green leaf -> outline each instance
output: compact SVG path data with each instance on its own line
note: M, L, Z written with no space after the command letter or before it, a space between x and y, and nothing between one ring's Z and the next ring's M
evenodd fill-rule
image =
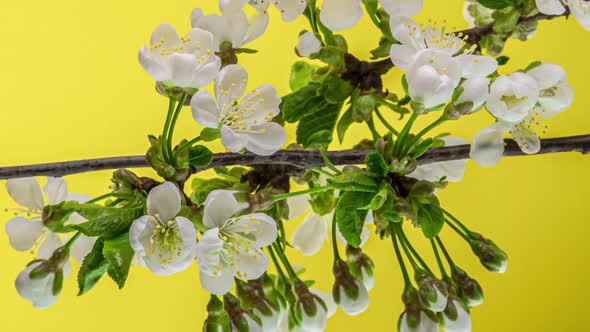
M195 227L197 231L201 232L203 233L207 231L208 229L204 224L202 220L203 219L202 210L196 211L192 210L190 207L186 206L182 206L180 212L179 210L178 216L184 217L191 221Z
M508 56L500 56L496 58L496 62L497 61L499 66L502 66L507 64L510 59Z
M341 68L344 64L344 57L345 51L338 47L334 46L327 45L327 46L322 47L319 53L319 60L336 68Z
M338 122L337 127L337 132L339 140L340 143L344 143L343 142L346 132L351 124L354 122L353 119L353 112L352 107L349 107L345 113L344 111L344 113Z
M84 294L94 287L99 280L107 271L109 265L104 256L103 257L104 238L98 238L89 254L84 258L78 274L79 296Z
M196 145L198 146L193 146L190 150L189 158L189 162L192 166L197 167L203 167L208 166L211 162L213 157L213 153L206 147L202 145Z
M418 208L417 218L424 235L428 238L433 238L438 235L442 228L444 224L444 217L440 207L434 204L421 204Z
M311 111L313 114L313 109L322 107L325 103L324 98L316 94L319 87L319 83L312 83L284 97L280 106L283 118L286 122L293 123L298 121Z
M512 0L478 0L478 2L482 4L484 6L491 9L500 9L512 6L514 5L514 1Z
M378 152L372 152L367 155L365 159L365 163L367 167L368 172L373 174L379 177L384 177L388 172L388 166L383 158Z
M410 157L413 159L416 159L421 156L429 149L433 146L434 142L435 142L433 138L427 138L414 147L410 153Z
M348 243L356 248L361 244L361 239L360 237L368 211L365 207L369 206L375 195L375 193L372 194L364 192L349 191L351 192L344 192L340 197L335 212L335 217L339 230Z
M373 95L361 95L359 96L355 96L352 101L353 111L353 119L360 122L363 121L368 121L371 119L373 111L376 105L376 101Z
M297 139L297 143L304 145L306 148L310 137L311 137L318 132L326 130L326 131L333 132L342 106L342 104L331 104L326 102L322 102L321 107L317 107L300 120L296 133Z
M388 191L386 187L384 186L373 198L370 203L368 207L369 209L374 211L379 209L384 205L387 200L388 196Z
M211 191L219 189L229 189L227 190L235 189L239 190L248 188L248 184L244 183L241 183L241 178L250 170L240 167L235 167L229 170L225 168L216 168L217 177L208 179L199 178L195 178L192 183L191 187L193 191L191 195L191 201L198 205L202 205ZM219 173L222 171L228 173Z
M333 178L328 180L329 183L337 189L344 191L373 192L376 192L378 189L378 183L374 179L363 172L351 172L349 173L344 173Z
M494 29L497 33L502 34L507 34L513 31L521 15L521 11L511 7L500 10L496 11L493 16L495 20Z
M314 65L308 63L304 61L297 61L292 65L290 79L290 87L292 91L296 91L306 86L310 83L312 74L318 67Z
M73 228L88 236L94 237L103 236L106 238L112 238L128 231L133 222L144 214L144 209L143 205L130 208L108 207L92 204L79 204L75 210L83 217L89 221L76 225L72 225Z
M311 135L303 145L306 147L314 146L319 145L326 147L332 142L333 138L333 136L332 131L326 130L321 130Z
M131 246L129 240L129 233L125 233L116 238L104 241L103 255L109 266L107 270L109 275L118 285L120 289L124 287L134 254L134 251Z

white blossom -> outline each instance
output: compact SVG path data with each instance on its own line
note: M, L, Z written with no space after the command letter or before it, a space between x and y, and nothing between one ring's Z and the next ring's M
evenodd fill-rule
M351 316L355 316L360 314L364 312L368 309L369 304L368 289L359 281L355 279L355 283L358 288L358 293L357 298L352 298L347 295L345 290L342 286L338 289L340 300L338 305L347 315Z
M409 94L412 99L424 105L426 109L446 104L453 94L462 78L468 79L485 77L497 69L497 61L490 57L471 54L473 47L467 50L465 41L458 35L444 33L444 26L436 28L429 26L422 28L409 18L401 17L391 18L391 29L393 36L401 43L392 45L390 53L392 61L397 67L406 72Z
M551 15L561 15L565 13L566 9L564 5L568 6L571 13L582 27L587 30L590 30L590 2L586 0L536 0L537 7L540 12L544 14Z
M276 240L277 234L276 222L266 214L257 213L240 216L235 215L246 208L248 204L239 204L231 191L221 190L215 190L209 194L205 202L203 223L209 228L203 235L197 245L197 261L200 268L200 277L202 285L209 292L216 295L223 295L230 290L234 282L234 276L243 280L251 280L258 279L267 269L269 262L267 257L261 248L268 246Z
M6 187L9 195L22 208L12 209L17 215L6 223L5 229L12 247L19 251L37 250L37 259L48 259L56 249L63 245L63 241L69 239L69 236L55 233L42 224L42 210L46 204L53 205L66 201L76 201L81 203L90 200L90 196L73 193L68 193L67 185L64 179L48 177L43 189L45 200L39 184L35 178L27 178L11 179L6 182ZM90 252L96 239L81 234L71 247L70 254L78 263L82 263L85 256ZM73 213L64 224L69 225L78 224L87 221L77 213Z
M215 82L215 99L206 90L200 90L192 97L191 104L193 118L200 124L206 127L220 129L222 142L227 149L233 152L239 152L244 148L258 155L271 155L280 149L286 141L286 134L284 128L271 120L279 113L279 106L281 99L272 85L265 84L250 92L242 98L248 82L248 76L246 70L238 65L229 65L222 69Z
M179 37L175 29L169 24L160 24L152 34L149 46L143 46L139 53L139 61L141 65L151 77L157 81L169 83L177 87L186 88L199 88L212 82L220 70L221 60L214 52L217 46L214 42L214 36L209 32L201 29L193 28L183 37Z
M265 31L268 25L268 16L260 13L248 17L243 10L224 11L221 15L204 15L203 11L199 8L195 8L191 14L191 23L193 28L197 28L205 30L211 33L214 39L213 46L213 50L217 52L220 46L225 42L231 43L232 48L237 49L254 40L261 36Z
M271 3L273 4L276 9L280 11L283 21L288 22L292 22L304 12L307 5L306 0L219 0L219 7L223 12L240 10L248 3L258 11L268 16L268 9Z
M299 37L298 42L296 49L299 55L303 57L308 57L319 52L321 47L321 42L316 36L313 32L303 32Z
M44 309L54 304L57 300L58 296L53 294L52 290L55 277L55 273L49 273L44 277L37 279L31 279L29 275L33 270L41 264L41 262L35 262L26 267L18 276L15 282L15 287L19 295L24 299L31 302L34 308L39 309ZM64 270L64 277L68 276Z
M181 208L181 198L179 189L172 182L166 182L150 190L147 199L147 214L134 221L129 232L130 243L136 254L154 274L164 276L173 274L187 269L195 260L196 240L196 230L192 222L186 218L177 215Z
M482 166L488 167L496 165L502 157L504 150L503 135L508 132L524 153L534 154L540 151L540 140L536 130L544 131L546 127L541 123L541 118L550 118L566 110L573 101L573 90L567 82L565 71L559 66L549 63L542 63L524 73L515 73L508 76L500 76L492 85L490 95L486 104L488 111L496 117L499 121L477 133L473 138L471 146L470 157Z
M362 0L324 0L321 8L320 15L321 22L332 31L338 31L348 29L354 27L359 21L363 15ZM405 17L412 17L418 14L421 10L423 6L423 0L378 0L381 6L392 18Z

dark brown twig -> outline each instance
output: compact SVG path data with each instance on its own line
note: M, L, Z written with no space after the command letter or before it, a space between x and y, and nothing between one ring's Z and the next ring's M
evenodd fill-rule
M128 156L122 157L104 158L32 165L5 167L0 167L0 179L5 179L34 176L63 176L87 172L123 168L134 168L149 167L144 156ZM215 154L211 164L205 168L195 169L194 173L217 167L225 166L281 165L286 165L303 170L324 167L319 151L280 151L271 156L259 156L249 153L240 154L228 153ZM538 154L545 154L567 152L579 152L585 154L590 153L590 135L544 139L541 143L542 148ZM428 164L443 161L469 159L470 145L455 146L432 149L425 153L419 160L419 164ZM349 151L328 151L328 156L335 165L348 165L363 164L365 156L371 151ZM515 142L507 139L506 144L505 156L520 156L525 155L519 148Z

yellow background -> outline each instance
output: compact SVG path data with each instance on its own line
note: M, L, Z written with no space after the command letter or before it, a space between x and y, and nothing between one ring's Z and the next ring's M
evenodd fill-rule
M158 23L169 22L183 32L189 29L189 14L194 7L202 6L207 14L217 10L216 1L145 0L89 1L57 0L2 1L0 8L0 166L144 153L147 147L146 134L160 132L168 101L155 93L153 82L137 63L137 53ZM469 161L464 182L450 186L439 194L444 206L469 225L494 239L509 255L508 272L503 275L488 273L480 266L466 245L445 229L444 234L457 261L484 285L485 303L472 311L474 331L581 331L587 329L589 286L588 198L590 194L590 156L570 154L503 159L496 168L484 169ZM75 274L68 278L57 304L47 310L34 310L29 303L19 298L13 286L14 278L33 256L13 251L3 230L0 237L0 331L199 331L205 316L206 293L200 288L196 266L171 277L158 277L134 266L124 290L120 291L106 277L87 295L76 298ZM548 137L590 133L590 95L587 91L589 36L574 20L559 19L542 23L535 37L529 42L510 41L505 53L512 58L505 71L518 69L535 60L552 61L565 67L577 97L570 110L549 122ZM376 288L370 293L371 307L361 317L349 317L340 312L329 322L328 331L392 331L403 308L400 299L402 280L389 243L373 237L366 248L376 263ZM260 50L259 54L242 56L240 62L250 73L250 88L267 82L275 85L281 94L287 93L290 65L298 59L292 52L299 31L307 26L303 17L292 24L284 24L273 10L270 27L264 36L248 46ZM461 15L462 0L440 1L428 0L419 21L448 19L450 27L466 28ZM326 245L320 254L310 259L291 254L296 263L308 267L308 278L316 278L320 289L331 290L330 251ZM71 191L99 196L108 190L110 171L66 177ZM368 51L376 45L378 34L366 20L347 34L353 53L368 59ZM476 131L491 123L491 117L481 112L458 122L449 123L441 128L469 140ZM181 116L175 138L196 136L201 128L193 122L187 107ZM362 126L355 124L345 144L349 146L369 132ZM394 70L388 77L388 88L399 91L399 71ZM429 248L417 231L412 231L418 247L431 259ZM3 189L0 193L0 208L14 207ZM3 211L0 215L3 224L11 217ZM140 170L141 174L152 175L149 170ZM432 120L426 119L417 124L421 126Z

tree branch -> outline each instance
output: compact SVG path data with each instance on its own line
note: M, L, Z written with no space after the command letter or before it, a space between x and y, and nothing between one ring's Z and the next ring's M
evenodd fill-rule
M87 172L123 168L140 168L149 166L144 156L128 156L122 157L104 158L85 160L10 167L0 167L0 179L5 179L34 176L52 176L56 177ZM207 167L193 170L194 173L221 166L247 166L275 164L287 165L303 170L324 167L319 151L280 151L271 156L259 156L249 153L240 154L224 153L214 155L212 163ZM545 154L567 152L579 152L583 154L590 154L590 135L545 139L541 140L541 151L537 154ZM418 160L419 164L427 164L444 161L469 159L470 145L461 145L433 149L429 150ZM328 151L328 158L336 165L348 165L363 164L365 156L371 151L349 151ZM525 155L513 140L506 140L505 156L521 156Z

